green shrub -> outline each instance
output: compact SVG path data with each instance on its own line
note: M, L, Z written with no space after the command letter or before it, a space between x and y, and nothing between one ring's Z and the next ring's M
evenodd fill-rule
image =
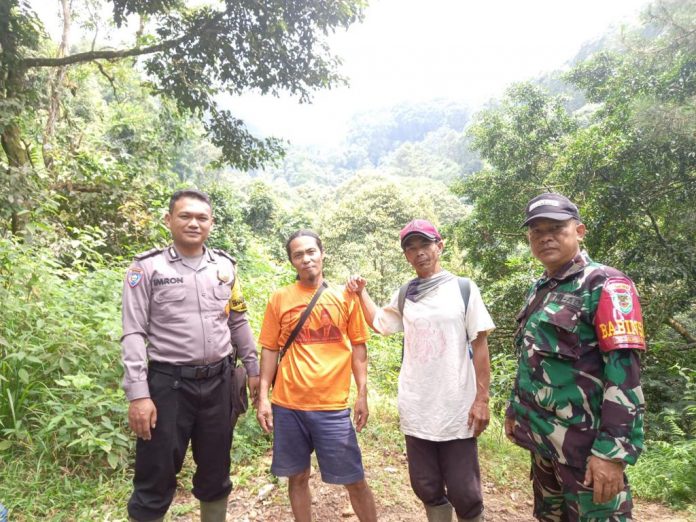
M259 457L271 448L272 444L272 438L264 434L259 425L256 419L256 412L251 407L245 414L239 418L235 427L234 433L232 455L233 469L243 463Z
M692 509L696 493L696 440L692 439L684 441L669 443L662 441L650 442L646 451L639 459L636 465L627 467L627 473L634 492L639 497L667 502L677 507L683 508L691 504Z
M513 386L516 373L517 363L516 357L511 354L501 352L491 356L491 371L490 394L490 409L492 414L503 416L510 393Z
M387 397L396 397L398 385L398 378L401 366L402 352L402 335L397 335L386 337L377 334L373 334L368 344L368 361L369 365L368 378L368 387Z
M696 509L694 502L696 498L696 371L676 364L666 372L665 378L672 378L681 392L677 398L659 413L653 414L654 422L651 432L662 440L646 440L646 450L635 466L628 468L627 472L631 480L633 488L638 496L663 501L682 508L691 505L692 510Z
M49 249L23 245L3 239L0 246L0 292L4 305L0 311L2 357L0 366L0 451L46 455L65 464L106 463L112 468L126 464L131 442L125 430L127 404L119 386L121 371L118 342L120 329L118 304L123 269L96 268L98 259L92 258L87 271L85 266L67 268L55 262Z

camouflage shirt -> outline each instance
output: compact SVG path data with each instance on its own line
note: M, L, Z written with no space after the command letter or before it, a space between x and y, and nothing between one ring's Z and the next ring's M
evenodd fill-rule
M519 356L518 371L506 416L514 420L514 437L517 443L533 452L567 465L584 468L589 455L634 464L643 446L643 423L644 401L640 381L640 369L637 351L645 349L642 318L636 290L631 280L618 270L594 262L582 251L552 278L545 275L534 284L517 319L521 324L514 339ZM524 319L527 310L538 292L547 292L540 304Z

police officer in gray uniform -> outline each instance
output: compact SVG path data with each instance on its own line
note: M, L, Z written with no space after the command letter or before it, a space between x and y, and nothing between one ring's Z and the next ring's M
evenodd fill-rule
M231 396L233 392L231 354L235 345L247 371L250 396L254 402L258 392L258 364L254 338L245 315L245 306L236 276L234 259L222 251L204 246L213 222L209 196L196 190L183 190L173 194L165 221L174 243L165 249L155 249L137 256L128 271L123 291L123 319L122 354L125 371L123 387L130 403L128 415L130 428L137 434L134 487L128 506L129 519L137 521L162 520L173 498L176 487L176 474L180 471L190 440L196 469L193 479L193 495L200 500L202 522L225 521L228 496L232 487L229 474L232 433L236 413L232 411Z

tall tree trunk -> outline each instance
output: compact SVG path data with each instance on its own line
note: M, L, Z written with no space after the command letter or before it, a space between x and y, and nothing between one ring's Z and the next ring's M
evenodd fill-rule
M26 176L31 169L31 163L29 153L22 139L20 127L15 120L11 120L2 130L0 137L0 144L7 158L9 170L1 174L8 176L15 172L22 176ZM4 96L9 99L16 97L17 93L20 93L24 78L25 68L15 66L10 69L4 79ZM20 207L22 199L20 197L19 202L12 205L11 230L15 235L24 231L29 217L24 208Z
M0 137L0 142L7 157L10 171L16 169L19 171L23 170L30 165L30 160L29 155L21 139L20 129L16 123L12 122L5 127ZM20 211L23 209L16 208L16 205L12 205L11 224L11 232L14 234L19 234L25 229L26 223L26 214ZM9 176L11 172L5 172L4 175Z
M25 148L21 138L20 129L16 123L9 123L4 129L0 138L3 149L8 159L8 163L11 168L20 168L29 164L29 157L28 152Z
M7 157L8 163L10 167L22 167L29 163L29 159L28 154L21 140L21 133L18 125L13 119L1 129L0 139L0 143ZM0 96L6 99L16 98L17 93L21 92L23 69L17 68L17 63L5 62L2 66L4 77L0 78ZM9 55L10 51L3 47L6 44L0 36L0 48ZM0 61L2 58L2 52L0 52Z
M51 91L48 111L48 115L44 131L42 147L42 153L45 167L50 170L54 162L53 143L55 132L55 127L60 107L60 96L63 82L67 68L67 66L62 66L57 68L55 75L51 84ZM56 57L61 58L66 55L68 49L71 23L71 0L61 0L63 23L63 31L60 45Z
M1 0L0 8L0 98L9 99L16 99L19 93L21 93L26 69L17 61L17 38L10 29L10 23L12 16L12 9L16 7L16 3L5 0ZM9 176L16 171L21 176L30 165L30 159L29 154L22 140L21 131L18 124L13 118L0 130L0 145L7 159L8 169L0 175ZM16 234L22 231L26 224L26 215L18 205L12 204L11 231Z

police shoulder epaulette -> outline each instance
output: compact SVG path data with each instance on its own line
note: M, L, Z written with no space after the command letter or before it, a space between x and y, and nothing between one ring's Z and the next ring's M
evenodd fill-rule
M217 248L212 248L213 252L221 256L226 258L231 261L233 265L236 265L236 259L228 253L221 249Z
M135 260L140 261L156 255L160 253L165 249L163 248L157 248L157 247L149 250L145 252L138 254L134 257Z

